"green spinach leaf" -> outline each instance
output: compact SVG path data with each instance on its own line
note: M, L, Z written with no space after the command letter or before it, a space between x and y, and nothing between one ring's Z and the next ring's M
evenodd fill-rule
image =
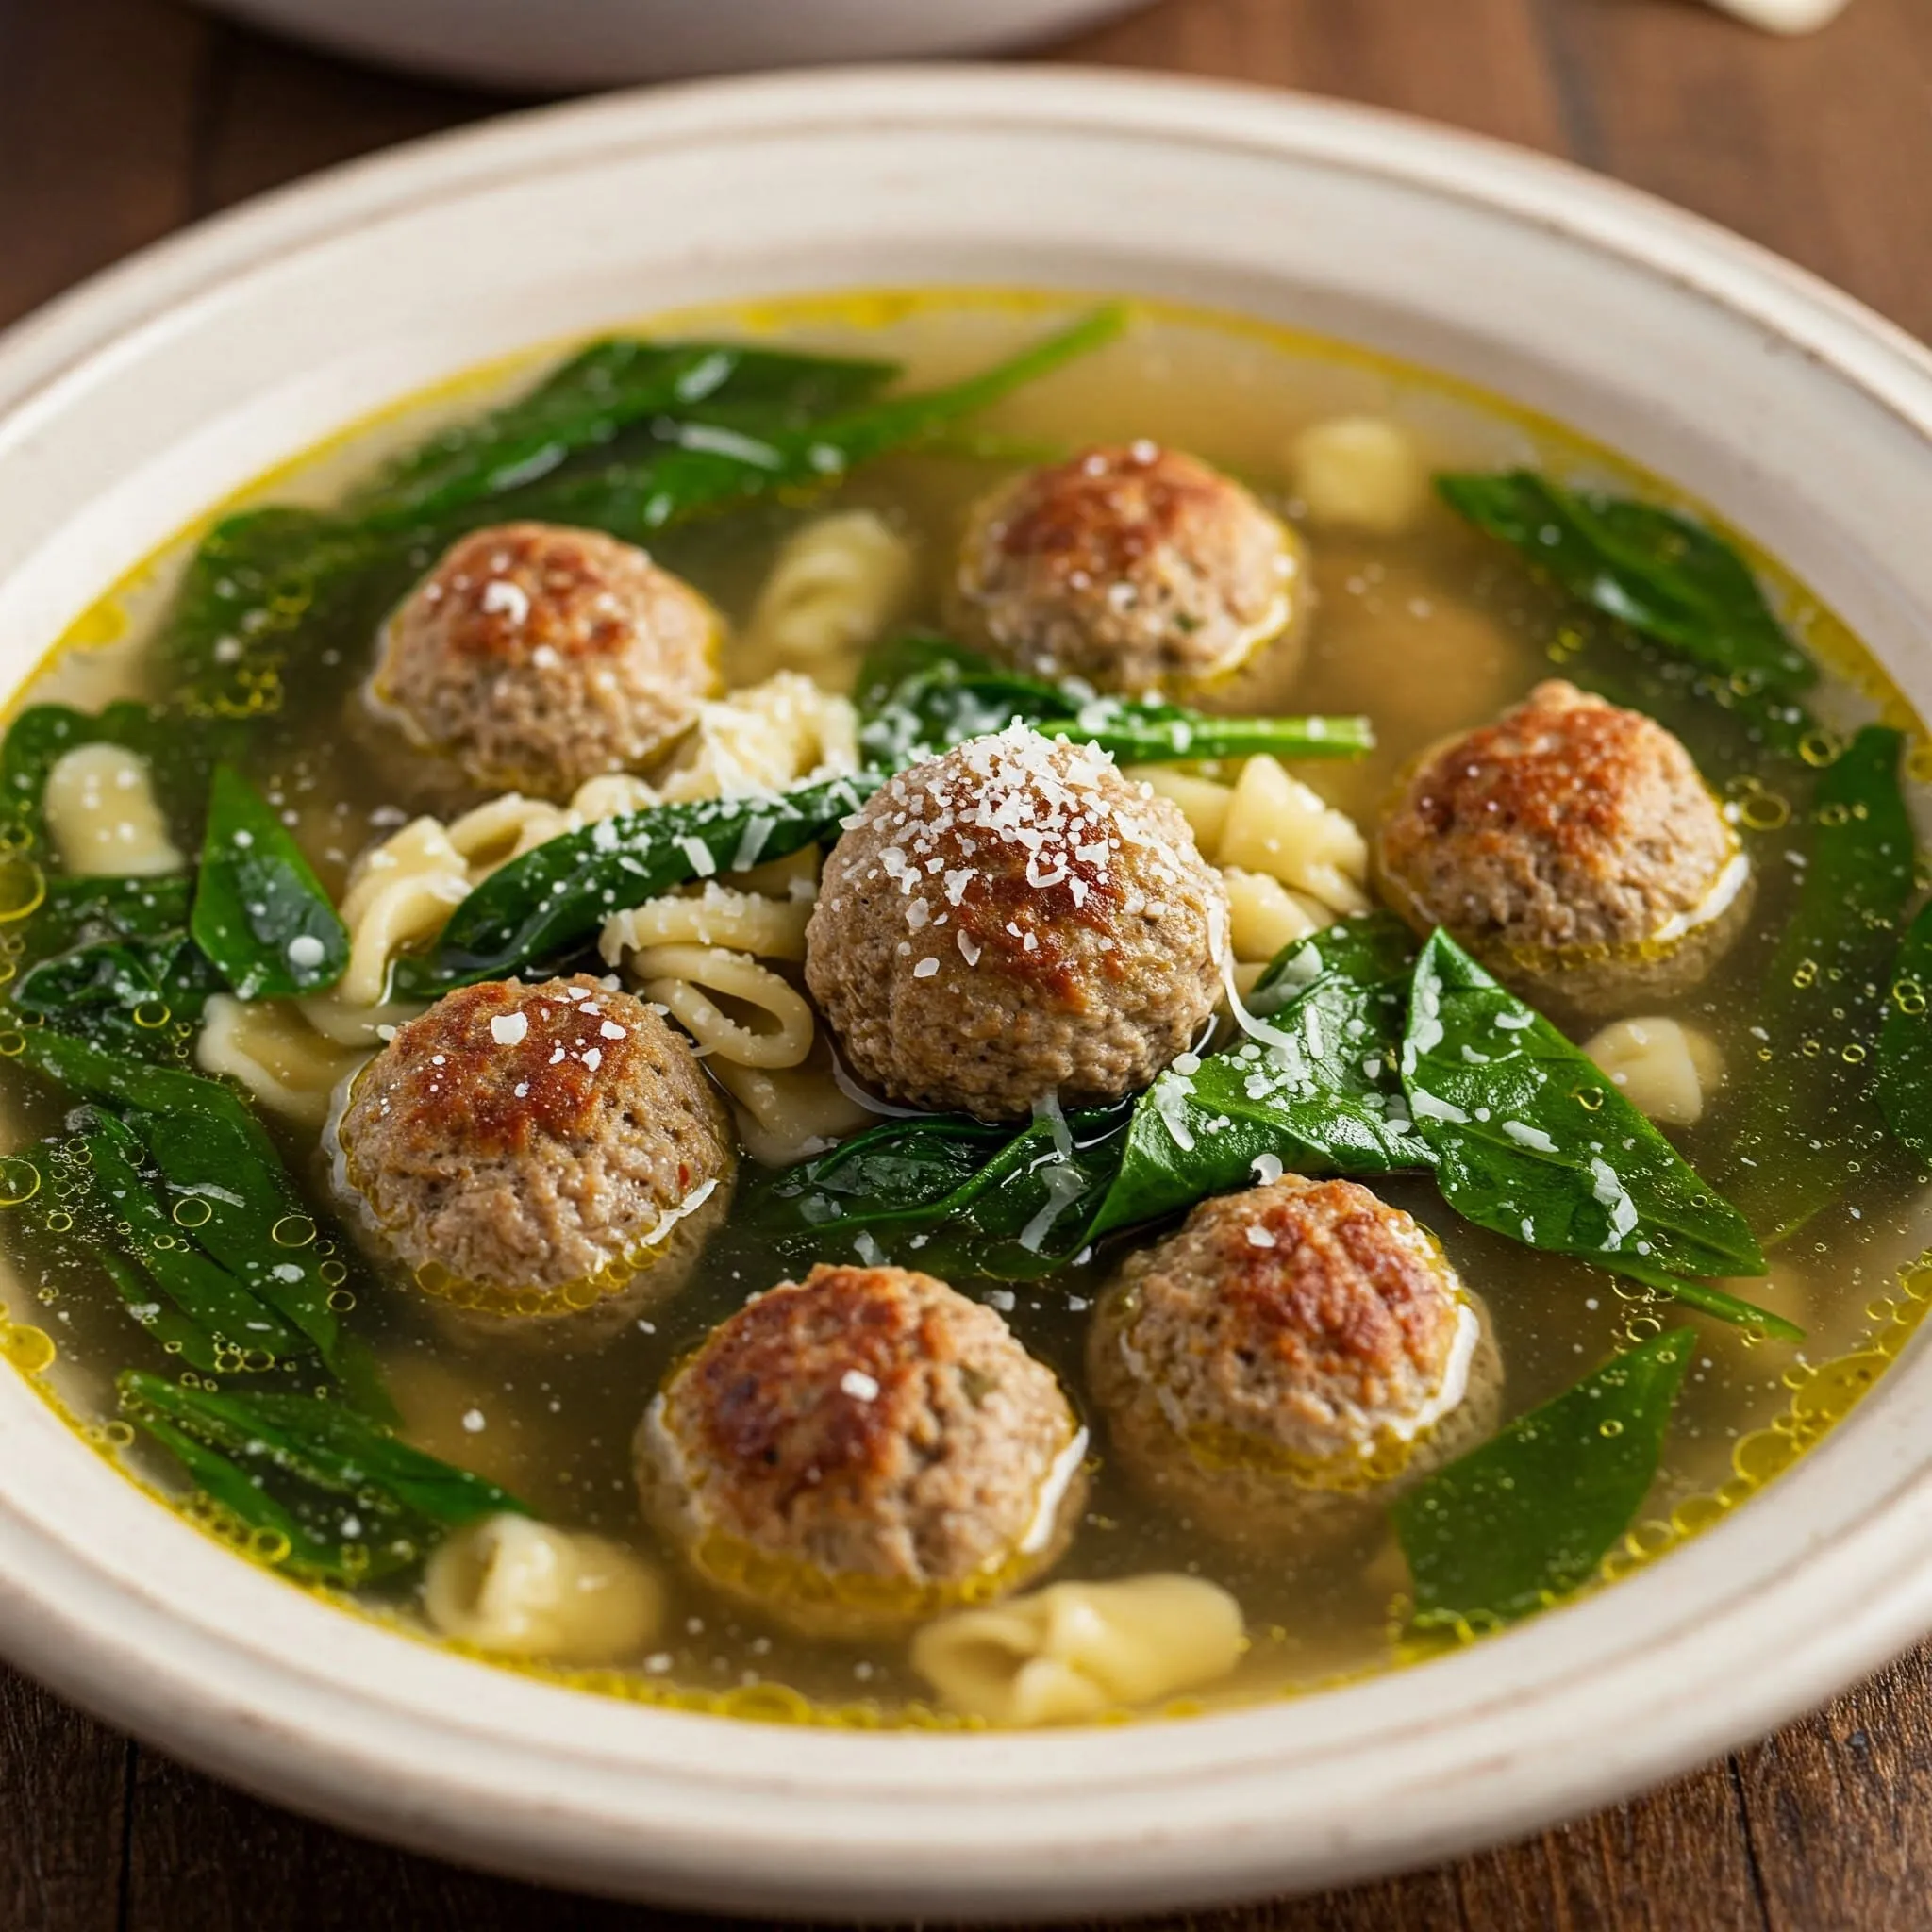
M1440 493L1467 521L1507 542L1579 601L1674 649L1719 678L1740 681L1790 700L1817 682L1819 670L1778 623L1748 564L1734 547L1685 515L1637 501L1563 488L1535 472L1522 470L1492 475L1442 475L1436 479Z
M232 766L221 765L215 771L192 924L192 940L242 1000L294 996L320 991L339 980L349 960L349 935L304 855L266 802Z
M1373 1174L1431 1166L1431 1149L1411 1124L1398 1070L1415 943L1407 927L1391 913L1376 912L1339 923L1282 952L1249 998L1258 1037L1201 1059L1186 1056L1161 1075L1134 1108L1119 1172L1089 1233L1091 1238L1153 1220L1248 1184L1268 1167L1309 1174Z
M663 440L634 460L536 485L505 500L515 514L597 527L639 541L676 522L774 493L820 490L877 457L937 434L1119 335L1127 322L1124 308L1109 305L989 369L937 391L885 399L801 426L749 415L733 424L698 421L670 424Z
M167 1200L167 1218L194 1248L242 1283L256 1300L305 1339L337 1379L365 1407L380 1411L384 1404L365 1345L343 1329L330 1302L332 1290L315 1249L316 1224L262 1127L238 1094L225 1083L179 1069L148 1064L66 1035L32 1028L20 1057L49 1079L111 1111L133 1135Z
M265 1555L299 1576L347 1583L363 1582L410 1567L427 1554L441 1533L501 1512L531 1514L525 1505L491 1483L408 1446L385 1427L331 1400L275 1393L218 1391L129 1371L119 1379L122 1413L176 1455L198 1488L269 1542Z
M1871 1056L1880 1050L1899 935L1913 881L1916 840L1898 777L1902 740L1898 731L1875 725L1863 728L1821 778L1812 803L1810 838L1796 903L1773 953L1755 1017L1758 1057L1740 1091L1726 1181L1769 1243L1783 1240L1838 1195L1848 1173L1875 1157L1884 1142L1883 1081L1874 1096Z
M582 945L608 914L641 903L688 880L748 869L834 835L841 819L858 809L880 781L875 774L860 773L763 796L655 806L549 840L496 871L457 907L430 953L400 960L394 977L397 997L430 998L458 986L510 974Z
M1020 721L1046 735L1093 742L1121 761L1150 763L1241 758L1265 753L1291 759L1358 757L1374 746L1370 721L1359 717L1224 717L1153 700L1107 697L1020 675L943 638L920 633L888 645L867 658L858 685L862 749L869 761L894 770Z
M1124 1105L1067 1115L1044 1110L1024 1128L998 1127L962 1116L915 1116L883 1124L754 1189L747 1209L749 1221L800 1260L822 1255L834 1242L867 1261L888 1257L904 1265L1005 1280L1031 1279L1063 1266L1088 1242L1090 1224L1117 1170L1128 1109Z
M1417 1131L1433 1151L1437 1182L1449 1204L1468 1220L1541 1250L1572 1255L1669 1292L1722 1319L1798 1340L1802 1331L1716 1289L1698 1277L1763 1274L1766 1262L1744 1219L1686 1163L1658 1130L1554 1026L1501 986L1440 929L1425 943L1416 967L1400 1071Z
M1928 1004L1932 1004L1932 904L1922 908L1908 927L1892 970L1890 999L1879 1038L1876 1075L1876 1094L1890 1129L1900 1143L1924 1159L1932 1159L1932 1023L1928 1023Z
M1652 1487L1676 1397L1696 1344L1694 1330L1680 1328L1661 1334L1607 1363L1569 1390L1515 1421L1481 1446L1428 1475L1392 1504L1391 1513L1413 1579L1416 1623L1425 1628L1509 1622L1548 1607L1597 1576L1604 1557L1631 1524Z
M349 512L366 525L408 525L529 486L585 451L608 444L627 428L660 417L682 422L708 411L756 410L765 419L798 426L863 402L899 372L891 362L803 355L728 342L662 341L617 337L588 345L525 395L479 419L458 423L399 458L350 500Z

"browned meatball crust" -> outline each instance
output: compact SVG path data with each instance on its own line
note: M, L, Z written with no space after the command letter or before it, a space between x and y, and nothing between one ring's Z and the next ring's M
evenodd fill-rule
M1108 1418L1110 1447L1141 1486L1216 1533L1238 1539L1311 1535L1360 1520L1366 1499L1385 1500L1391 1488L1458 1453L1494 1423L1501 1372L1485 1319L1432 1237L1407 1215L1353 1181L1283 1178L1200 1205L1174 1236L1130 1257L1102 1298L1090 1332L1089 1386Z
M803 1284L785 1282L732 1315L670 1378L641 1426L635 1451L644 1511L710 1581L804 1628L858 1631L899 1625L962 1602L991 1600L1050 1565L1070 1537L1083 1497L1085 1436L1053 1374L1028 1356L999 1316L930 1276L899 1269L817 1265Z
M542 1339L581 1341L613 1307L622 1315L675 1288L728 1203L736 1158L724 1108L682 1040L644 1003L580 975L533 986L497 981L457 990L402 1027L356 1077L337 1130L338 1179L380 1241L427 1291L476 1320L563 1329Z
M1290 628L1308 598L1300 540L1241 486L1189 455L1142 441L1091 449L1064 462L1028 471L998 490L973 514L963 543L953 593L958 614L981 641L1024 670L1048 675L1079 675L1102 690L1131 692L1202 680L1233 671Z
M856 816L829 856L807 938L806 978L857 1077L898 1102L998 1119L1019 1118L1051 1093L1068 1107L1113 1101L1143 1086L1195 1040L1218 1001L1227 924L1222 881L1201 858L1179 809L1121 775L1101 752L1015 728L959 746L894 778Z
M637 768L661 751L694 720L697 702L714 691L721 620L703 596L634 546L594 531L526 523L481 529L457 541L388 621L370 694L417 741L453 759L475 785L563 798L591 775Z
M1441 924L1510 984L1592 1010L1631 997L1657 995L1693 982L1735 935L1748 902L1748 870L1737 837L1681 741L1653 720L1552 679L1493 723L1462 735L1425 757L1406 779L1380 826L1378 873L1391 901L1421 931Z

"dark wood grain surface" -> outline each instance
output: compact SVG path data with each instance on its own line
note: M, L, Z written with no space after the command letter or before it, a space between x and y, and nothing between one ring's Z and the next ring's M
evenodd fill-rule
M1044 58L1240 76L1393 107L1570 157L1708 214L1835 280L1921 337L1932 332L1932 0L1860 0L1819 38L1787 43L1757 36L1683 0L1167 0ZM1932 1649L1922 1650L1776 1738L1659 1791L1523 1843L1422 1874L1307 1900L1145 1923L1204 1932L1525 1932L1545 1927L1861 1932L1932 1926ZM506 102L348 67L256 36L166 0L0 0L0 325L184 222L342 158L501 110ZM554 1926L663 1932L705 1922L509 1885L343 1836L219 1787L81 1717L26 1682L0 1674L0 1932L498 1932Z

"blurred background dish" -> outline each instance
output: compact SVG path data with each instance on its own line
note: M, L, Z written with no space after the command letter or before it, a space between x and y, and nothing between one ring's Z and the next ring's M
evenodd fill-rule
M770 67L975 53L1043 42L1146 4L1146 0L208 0L217 9L342 54L476 85L541 91L606 88L636 81Z

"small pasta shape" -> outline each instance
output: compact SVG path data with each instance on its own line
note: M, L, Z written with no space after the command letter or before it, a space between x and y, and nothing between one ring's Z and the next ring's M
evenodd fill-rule
M875 1122L878 1117L838 1087L831 1077L829 1056L817 1047L806 1062L795 1068L773 1070L745 1066L714 1056L708 1063L713 1075L736 1102L741 1135L752 1158L768 1167L785 1167L822 1152L840 1140Z
M1276 879L1263 874L1227 868L1222 874L1229 908L1229 935L1235 959L1241 962L1270 962L1283 948L1333 923L1336 914L1317 902L1293 894Z
M792 1068L803 1062L811 1050L816 1030L812 1012L805 998L779 975L746 954L712 946L681 944L646 947L631 957L629 967L646 998L665 1008L691 1037L700 1055L712 1055L734 1064L768 1070ZM762 1014L772 1024L756 1027L734 1019L718 1007L714 993Z
M1156 1574L1115 1582L1067 1582L988 1608L964 1611L928 1624L914 1637L910 1659L946 1704L966 1714L1000 1724L1028 1726L1091 1721L1122 1707L1139 1706L1212 1682L1231 1672L1245 1647L1241 1611L1234 1597L1214 1584L1182 1574Z
M449 823L445 829L448 841L460 858L472 887L498 868L542 843L585 823L575 813L575 801L569 810L513 792L490 800Z
M836 672L838 662L874 641L908 606L917 581L917 563L911 545L874 512L861 509L830 514L800 529L781 548L758 599L745 634L745 643L758 660L812 672Z
M1169 767L1146 766L1130 768L1124 774L1148 786L1151 790L1177 806L1188 822L1199 850L1211 860L1218 850L1234 795L1233 787Z
M667 801L742 796L781 790L816 775L848 773L858 769L858 714L848 700L823 691L809 679L792 672L781 672L760 683L700 706L697 722L658 786L658 795Z
M1381 415L1350 415L1320 422L1300 432L1288 450L1291 491L1311 522L1319 526L1385 536L1398 535L1417 523L1429 499L1429 473L1412 436L1400 425Z
M1666 1017L1631 1017L1606 1025L1584 1044L1583 1051L1640 1111L1660 1125L1690 1127L1701 1120L1708 1094L1723 1082L1725 1070L1722 1050L1705 1033Z
M361 1055L314 1028L296 1006L281 1001L243 1002L223 992L208 997L195 1048L196 1062L206 1073L234 1078L265 1108L309 1128L320 1129L327 1117L337 1087L358 1063Z
M1371 904L1366 889L1369 857L1366 840L1351 819L1327 804L1269 755L1248 758L1233 794L1214 858L1219 865L1265 874L1342 916L1366 911Z
M612 1663L635 1655L646 1645L662 1623L666 1593L658 1574L625 1550L600 1538L567 1531L507 1512L461 1529L443 1541L427 1564L422 1590L428 1620L443 1634L494 1655L580 1664Z
M426 816L415 820L369 853L359 862L339 910L352 941L349 963L332 996L341 1006L371 1008L385 999L392 961L399 952L432 938L473 887L468 864L438 820ZM305 1010L322 1003L308 1002Z
M116 744L93 743L65 753L47 773L42 806L49 836L63 870L73 875L150 875L182 870L187 860L173 841L156 798L147 759Z
M663 896L614 915L605 923L598 946L606 964L615 967L625 953L658 946L689 944L722 947L761 958L801 962L805 956L805 929L813 909L809 899L777 899L724 888L712 881L698 894Z

